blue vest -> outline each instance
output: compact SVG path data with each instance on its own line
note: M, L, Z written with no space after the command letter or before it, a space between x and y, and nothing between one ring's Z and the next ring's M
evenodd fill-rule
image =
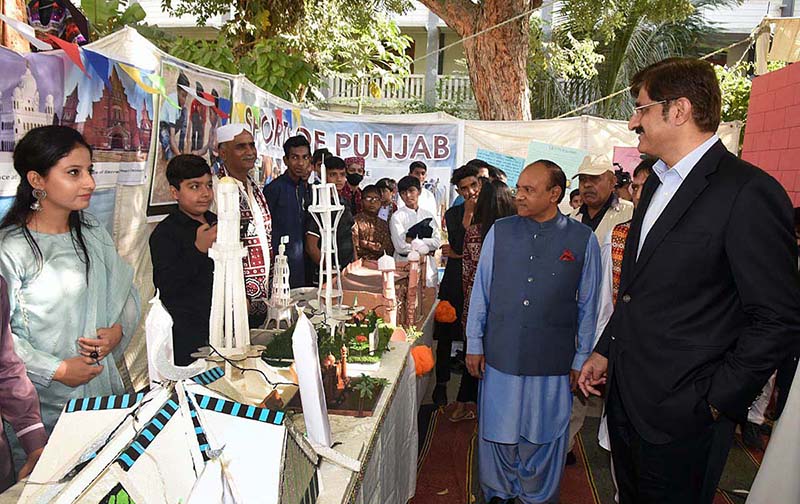
M494 224L495 244L487 323L484 339L484 351L487 363L506 374L533 376L548 376L568 374L575 353L578 322L577 295L582 275L586 249L592 232L589 227L559 213L555 219L542 223L518 216L501 219Z

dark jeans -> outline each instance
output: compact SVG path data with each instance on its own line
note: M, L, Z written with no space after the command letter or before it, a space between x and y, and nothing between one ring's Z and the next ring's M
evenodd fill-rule
M477 378L473 377L466 369L462 375L456 401L466 403L471 402L476 403L477 399L479 382Z
M619 493L619 504L711 504L732 444L735 424L724 417L697 434L663 444L653 444L646 441L638 434L628 418L616 387L611 385L606 408L612 456Z

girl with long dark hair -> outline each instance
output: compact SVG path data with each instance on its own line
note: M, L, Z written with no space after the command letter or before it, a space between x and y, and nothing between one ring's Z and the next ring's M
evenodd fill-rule
M31 130L18 143L13 153L14 167L21 178L15 199L8 213L0 224L0 273L8 283L12 333L16 351L25 363L28 373L38 392L44 426L50 433L65 403L72 398L125 393L125 385L117 367L138 323L140 316L139 296L133 284L133 269L119 257L111 237L95 219L85 213L95 187L92 171L92 150L80 133L68 127L45 126Z
M464 304L461 320L465 331L471 293L484 238L496 220L516 214L513 192L506 184L499 180L492 180L484 183L479 194L473 219L464 236L462 260L462 286L464 293ZM478 380L468 373L463 372L455 407L449 418L453 421L474 418L474 414L465 408L465 403L477 401Z

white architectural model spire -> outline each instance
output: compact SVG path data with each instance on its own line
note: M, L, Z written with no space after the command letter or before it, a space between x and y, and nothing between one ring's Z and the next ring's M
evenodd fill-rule
M275 329L279 329L282 321L286 321L286 329L292 324L292 310L290 306L291 301L290 292L290 272L288 260L285 254L285 245L289 240L288 236L282 236L278 250L278 254L275 258L273 280L272 296L268 305L268 314L266 328L269 328L273 320L275 323Z
M323 183L313 186L313 199L309 211L319 228L321 239L321 255L319 267L319 281L318 300L321 309L323 301L326 318L330 324L333 313L333 306L332 301L334 297L338 298L338 303L341 304L342 296L342 291L337 250L336 231L345 207L340 203L338 194L335 184L326 183L326 172L324 155L321 167L321 176ZM336 275L336 295L333 294L334 271Z
M214 274L209 339L211 345L224 354L239 353L250 347L250 341L242 259L247 253L240 240L240 227L239 190L235 180L229 177L224 177L218 182L215 196L218 210L217 239L209 251L209 255L214 261Z

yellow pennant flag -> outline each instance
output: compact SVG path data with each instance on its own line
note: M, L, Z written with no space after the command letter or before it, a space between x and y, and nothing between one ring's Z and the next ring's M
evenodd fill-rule
M144 82L141 77L141 72L137 68L127 65L123 63L118 63L119 67L139 86L149 94L161 94L160 90L149 85Z

